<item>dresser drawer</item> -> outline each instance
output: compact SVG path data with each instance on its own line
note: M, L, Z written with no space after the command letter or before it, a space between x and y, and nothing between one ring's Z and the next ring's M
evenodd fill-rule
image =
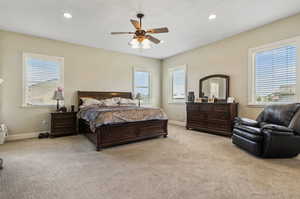
M199 105L197 104L189 103L191 104L187 104L187 111L199 111Z
M74 128L66 128L62 127L64 128L55 128L51 129L51 135L54 136L59 135L72 134L76 133L76 129Z
M188 121L187 124L188 127L191 128L206 129L207 127L207 122L205 121L200 122L198 121Z
M188 112L187 116L189 120L199 121L204 120L208 119L207 118L207 114L206 113L196 112Z
M226 105L217 104L215 105L213 110L216 112L228 112L229 111L229 107L230 106Z
M52 118L55 119L62 119L67 118L67 119L76 117L76 114L74 113L69 113L65 114L60 113L56 114L52 114Z
M209 112L207 116L208 120L229 120L230 118L230 116L228 112Z
M209 128L213 130L215 130L213 129L217 130L231 131L231 125L229 121L215 120L211 120L207 122L208 129Z
M208 103L206 104L202 104L199 106L199 110L204 112L208 112L213 111L213 105Z

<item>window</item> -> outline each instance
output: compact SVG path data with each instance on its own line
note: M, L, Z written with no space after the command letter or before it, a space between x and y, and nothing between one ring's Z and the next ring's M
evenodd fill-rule
M135 68L134 71L134 90L134 94L140 93L142 97L142 101L140 101L144 104L150 104L151 102L151 72L146 70L140 69Z
M186 66L180 66L182 67L169 68L169 102L172 103L181 102L185 102L186 94Z
M23 106L36 106L34 105L40 106L55 105L56 101L52 99L55 90L59 87L63 87L63 76L64 58L34 54L24 53L23 56Z
M295 38L296 39L288 40L284 41L254 49L250 49L249 54L250 61L249 104L252 105L263 105L273 103L290 103L299 101L299 92L297 92L297 85L300 85L296 82L299 77L298 61L299 55L299 39Z

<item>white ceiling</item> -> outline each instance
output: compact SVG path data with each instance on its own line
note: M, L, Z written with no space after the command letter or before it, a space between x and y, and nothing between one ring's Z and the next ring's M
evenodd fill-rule
M0 0L0 29L9 30L22 33L75 43L99 48L156 58L165 58L211 42L225 38L233 35L271 22L300 12L300 0ZM130 36L124 35L113 36L109 34L112 31L134 31L129 19L134 17L139 10L146 15L143 22L146 28L154 28L167 26L171 32L154 36L165 41L151 49L141 51L129 48L128 43ZM66 11L71 12L73 16L72 20L63 19L62 14ZM213 21L209 21L208 17L210 13L215 13L218 17Z

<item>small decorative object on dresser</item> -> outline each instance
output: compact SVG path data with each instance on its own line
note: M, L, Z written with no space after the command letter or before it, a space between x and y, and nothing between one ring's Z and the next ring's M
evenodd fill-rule
M76 112L55 112L51 113L51 128L50 137L55 137L59 136L76 134L77 132L77 123Z
M194 102L195 100L195 96L193 91L189 92L188 93L188 102Z
M75 106L73 104L71 107L71 112L74 112L75 110Z
M228 97L227 99L227 103L234 103L235 102L235 98L233 97Z

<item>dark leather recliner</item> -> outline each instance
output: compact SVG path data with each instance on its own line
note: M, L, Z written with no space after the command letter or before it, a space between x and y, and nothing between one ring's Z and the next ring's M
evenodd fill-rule
M299 102L294 104L276 105L271 105L266 107L256 120L247 119L245 118L235 118L235 123L233 131L232 142L236 145L245 150L257 156L267 158L288 158L296 156L300 153L300 106Z

